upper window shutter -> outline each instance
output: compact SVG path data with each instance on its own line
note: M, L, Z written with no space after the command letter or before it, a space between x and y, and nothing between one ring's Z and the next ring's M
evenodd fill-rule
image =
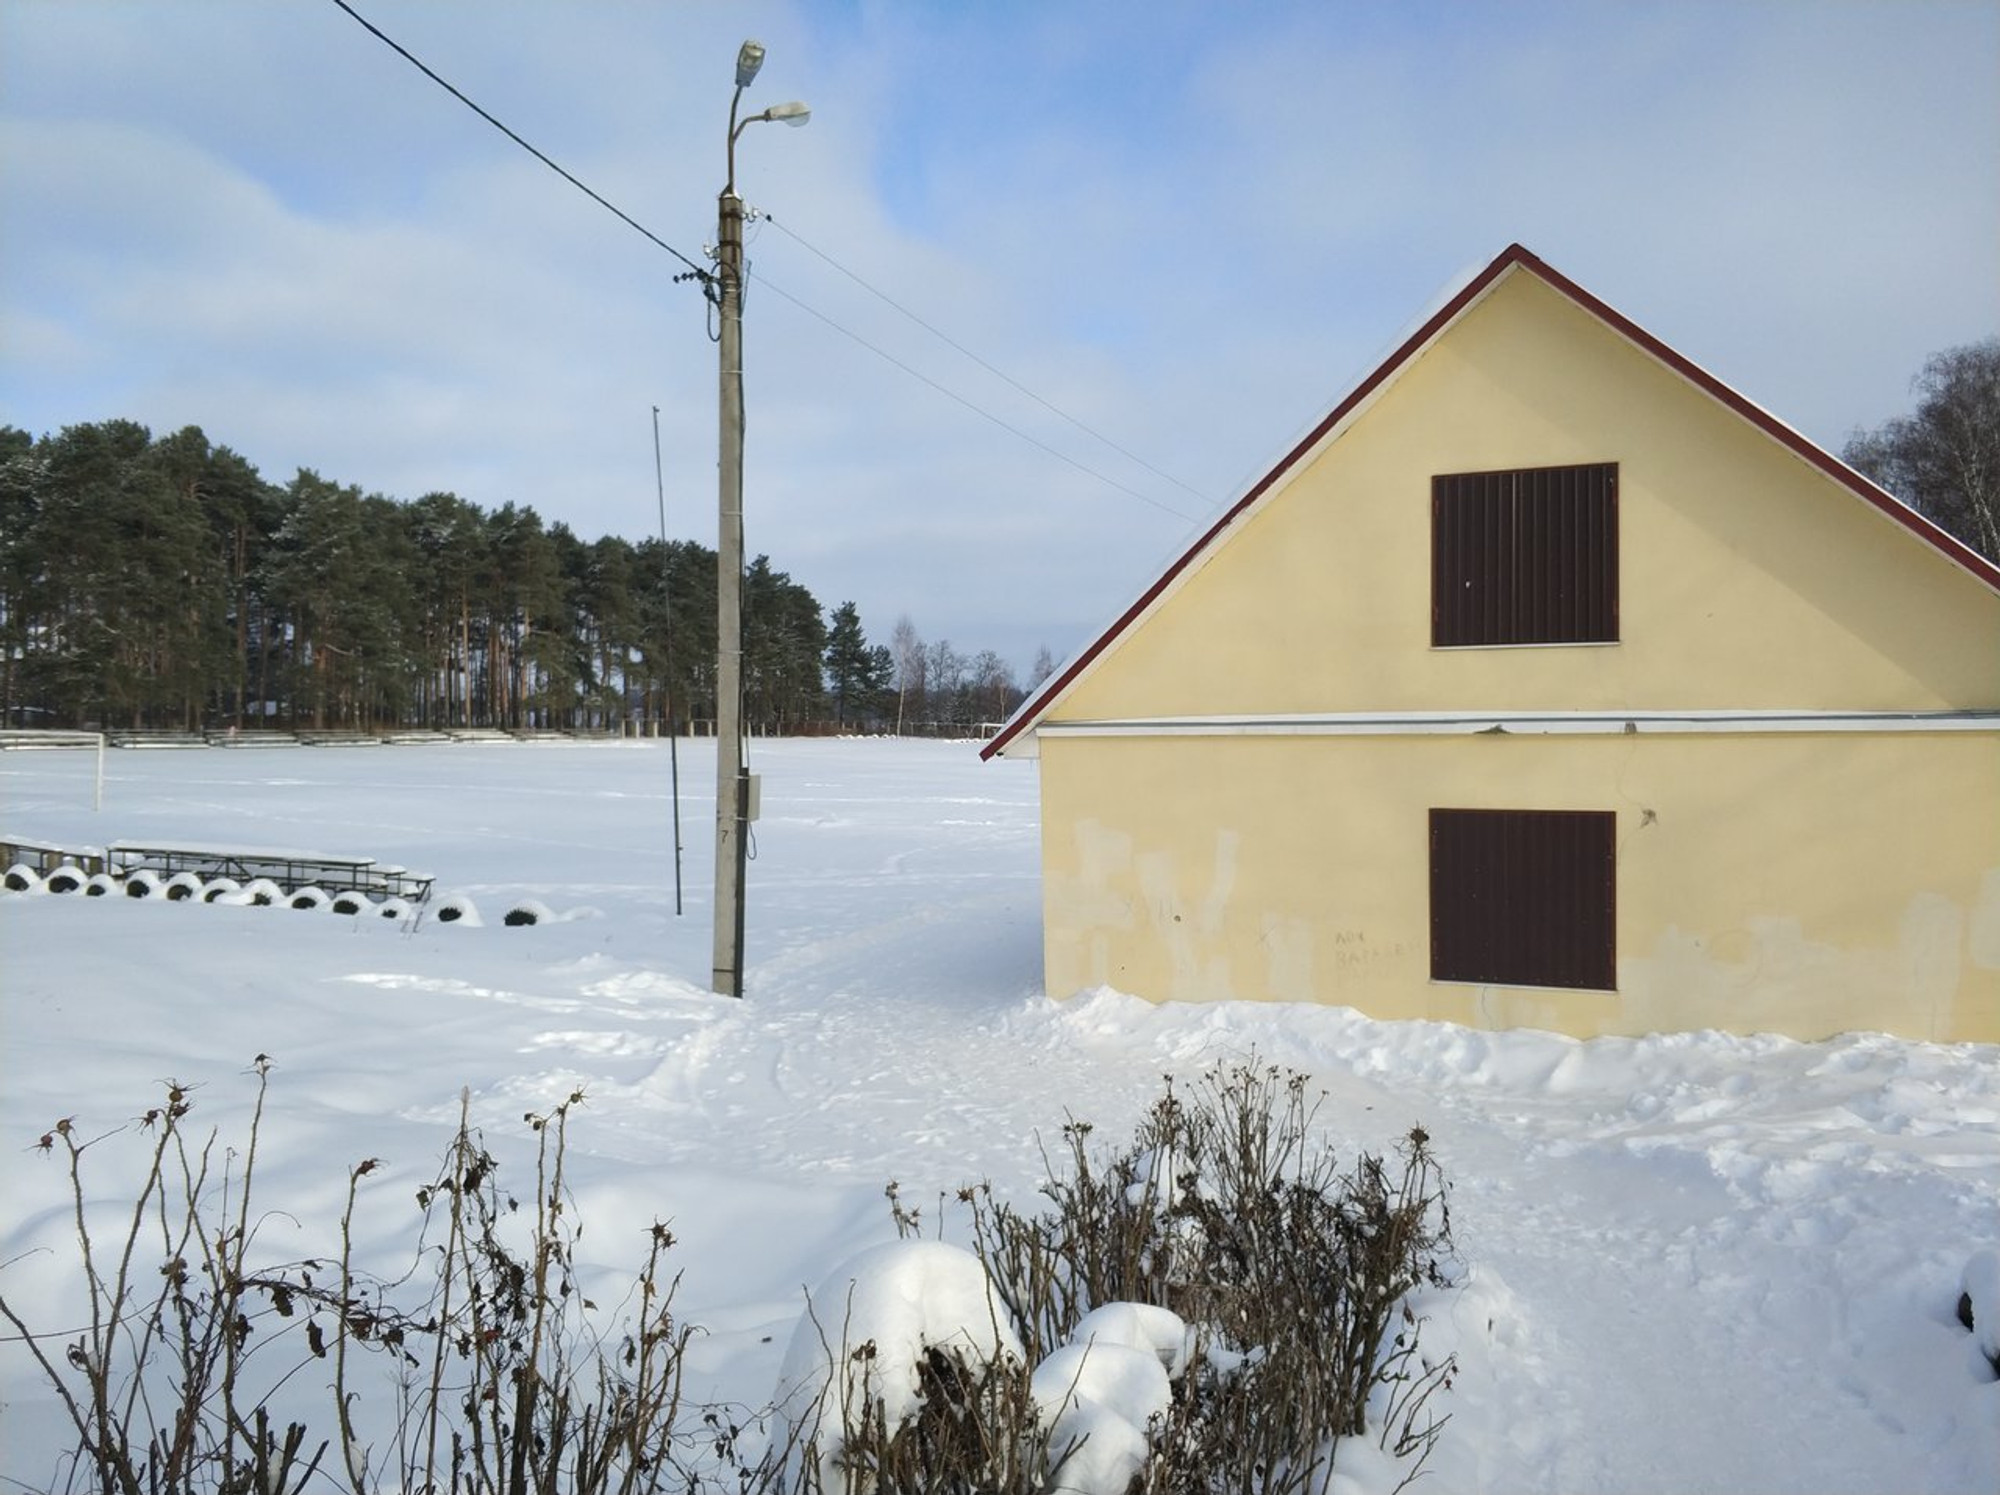
M1614 642L1619 638L1617 463L1434 476L1432 490L1433 552L1432 642L1434 647Z

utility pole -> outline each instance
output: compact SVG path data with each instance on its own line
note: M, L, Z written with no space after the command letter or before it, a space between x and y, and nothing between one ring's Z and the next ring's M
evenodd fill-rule
M746 40L739 52L728 128L726 184L719 197L716 296L719 314L719 463L716 839L712 989L719 994L742 997L744 904L750 781L743 748L742 643L744 410L741 325L744 205L735 187L734 152L737 137L751 122L781 120L794 126L806 123L810 110L798 102L777 105L738 122L741 95L761 66L765 51L759 43Z
M713 989L724 996L741 997L746 853L746 774L742 736L742 620L743 546L742 479L744 428L741 334L743 204L732 183L720 195L717 275L719 283L720 415L719 493L716 830Z

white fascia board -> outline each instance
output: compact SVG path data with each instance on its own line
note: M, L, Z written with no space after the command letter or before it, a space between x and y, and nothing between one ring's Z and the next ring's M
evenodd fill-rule
M1433 712L1310 714L1265 717L1227 716L1041 722L1034 733L1060 737L1205 736L1625 735L1742 733L1963 732L2000 733L2000 710L1920 712L1768 710L1694 710L1690 711L1493 713Z

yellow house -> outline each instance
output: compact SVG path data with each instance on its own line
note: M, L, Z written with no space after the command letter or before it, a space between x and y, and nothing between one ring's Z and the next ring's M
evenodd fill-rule
M1812 1037L1863 1028L1940 1041L2000 1041L2000 570L1517 245L1511 246L1406 341L1010 720L985 753L1040 758L1047 990L1059 997L1103 984L1158 1000L1268 999L1346 1004L1372 1015L1595 1035L1706 1028Z

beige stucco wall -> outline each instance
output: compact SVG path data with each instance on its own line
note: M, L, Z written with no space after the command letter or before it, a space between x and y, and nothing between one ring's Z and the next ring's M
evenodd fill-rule
M1056 997L1104 984L1160 1000L1273 999L1343 1003L1382 1018L1432 1018L1492 1028L1528 1025L1587 1035L1707 1028L1813 1037L1858 1028L1939 1040L2000 1041L2000 742L1988 734L1641 736L1044 738L1042 752L1047 987ZM1428 976L1428 809L1435 807L1615 810L1618 818L1618 991L1572 992L1432 983Z
M1062 722L1421 712L1988 711L2000 709L2000 595L1530 274L1514 273L1469 309L1343 432L1300 465L1052 704L1041 734L1048 989L1057 996L1104 983L1157 999L1273 998L1348 1003L1370 1013L1597 1034L1708 1027L1814 1036L1861 1027L1929 1038L2000 1041L2000 737L1990 732L1530 736L1064 737ZM1429 647L1430 478L1437 473L1615 460L1620 467L1621 639L1605 646L1448 650ZM1618 991L1579 993L1432 984L1428 978L1427 810L1446 807L1615 809L1619 828Z
M1051 719L1078 720L1178 715L1473 709L1940 709L2000 706L2000 596L1530 275L1515 273L1469 310L1344 433L1279 489L1057 704ZM1430 478L1438 473L1599 461L1620 464L1621 643L1606 647L1435 651L1429 647Z

